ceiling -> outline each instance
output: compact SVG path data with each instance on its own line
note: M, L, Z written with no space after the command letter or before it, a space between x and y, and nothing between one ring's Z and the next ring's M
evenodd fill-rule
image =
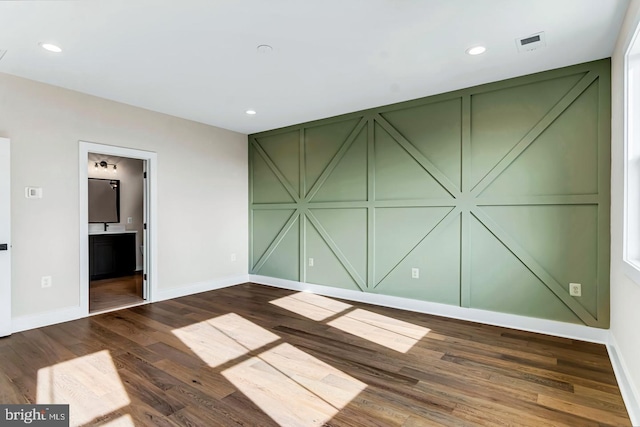
M0 61L0 72L12 74L116 101L244 133L251 133L355 111L610 56L629 1L623 0L219 0L98 0L90 1L0 1L0 49L8 51ZM519 54L514 39L545 31L547 47ZM40 42L52 42L63 48L62 53L53 54L38 47ZM466 48L480 44L487 46L487 52L476 57L465 54ZM266 54L256 51L259 44L271 45L273 50ZM247 109L257 110L256 116L244 114Z

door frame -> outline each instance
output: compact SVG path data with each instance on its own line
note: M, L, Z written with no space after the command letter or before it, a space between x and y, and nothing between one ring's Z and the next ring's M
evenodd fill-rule
M11 309L11 293L12 289L11 256L11 187L10 183L11 179L10 166L10 139L6 138L0 138L0 152L7 155L2 157L0 163L0 185L2 188L1 194L6 194L8 200L0 199L0 210L3 210L0 214L0 221L7 221L7 231L0 233L0 243L8 243L8 250L0 252L4 256L8 256L8 271L1 271L2 275L8 274L8 281L4 284L4 280L0 280L0 337L10 335L13 331Z
M144 303L154 302L157 298L158 293L157 254L157 153L153 152L89 142L80 140L79 145L79 219L80 232L79 234L80 254L80 307L85 316L89 316L89 254L88 197L88 154L93 153L130 158L146 161L147 180L145 184L147 189L146 196L146 216L145 220L147 225L146 236L148 240L144 242L145 252L145 263L147 278L148 299Z

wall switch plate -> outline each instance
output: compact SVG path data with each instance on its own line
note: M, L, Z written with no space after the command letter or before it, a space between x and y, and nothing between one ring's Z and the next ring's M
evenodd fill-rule
M38 187L25 187L25 197L29 199L36 198L42 198L42 188Z
M308 265L309 267L313 267L314 265L314 260L313 258L309 258L308 261Z
M234 262L237 260L237 257L235 253L231 253L230 255L230 259L233 263Z
M419 277L419 268L412 268L411 273L411 277L414 279L418 279Z
M44 288L50 288L52 285L52 277L50 276L43 276L41 279L41 287Z
M581 296L581 284L577 283L571 283L570 282L569 287L570 296Z
M133 220L133 219L132 217L128 217L127 219L127 223L130 224L132 224Z

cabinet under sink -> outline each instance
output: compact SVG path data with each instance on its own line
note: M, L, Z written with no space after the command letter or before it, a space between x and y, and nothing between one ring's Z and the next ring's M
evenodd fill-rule
M89 268L90 280L96 280L126 276L134 274L136 266L135 233L104 233L102 234L89 235Z

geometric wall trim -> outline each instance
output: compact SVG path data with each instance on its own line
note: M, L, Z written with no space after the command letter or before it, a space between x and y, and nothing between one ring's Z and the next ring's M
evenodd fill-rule
M608 328L609 308L610 59L606 59L261 133L249 136L250 273L347 289ZM569 282L582 284L582 297L569 296ZM420 277L412 279L412 269L418 268Z

